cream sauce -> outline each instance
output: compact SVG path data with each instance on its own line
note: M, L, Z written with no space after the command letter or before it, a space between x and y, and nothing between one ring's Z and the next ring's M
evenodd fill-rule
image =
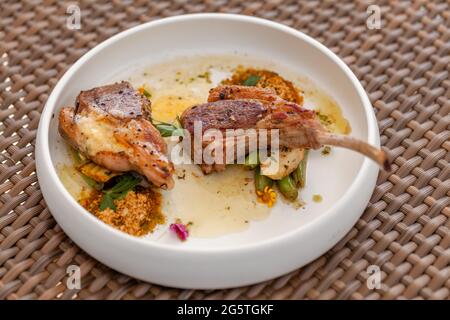
M321 115L325 115L331 123L326 127L334 133L343 134L347 134L351 133L351 128L349 122L344 116L341 109L335 100L316 86L308 79L301 79L295 84L304 92L304 106L307 108L317 110Z
M265 205L257 202L254 186L253 171L246 171L240 166L228 166L224 172L203 175L199 167L192 165L176 165L175 188L169 191L163 191L163 211L170 222L179 219L184 223L189 225L190 235L197 237L213 237L246 230L252 221L264 219L269 215L270 209ZM236 57L216 56L212 57L188 57L167 62L150 68L129 79L135 87L143 86L151 95L152 107L152 117L158 121L172 122L186 109L193 105L206 102L209 90L231 75L234 68L238 66Z
M192 236L203 237L212 237L245 230L252 221L264 219L269 215L270 209L264 204L258 203L255 194L253 175L253 171L244 170L242 166L236 165L229 165L225 171L204 176L199 167L195 165L179 165L176 170L174 189L163 193L163 210L168 217L180 220L189 225L189 229Z

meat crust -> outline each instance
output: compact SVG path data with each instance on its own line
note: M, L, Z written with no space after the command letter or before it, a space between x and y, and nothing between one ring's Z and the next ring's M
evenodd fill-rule
M147 118L150 108L150 101L132 88L128 82L122 82L81 92L76 100L77 108L69 107L62 108L59 115L59 131L62 136L72 146L94 162L112 171L124 172L132 170L141 174L158 187L170 189L174 183L172 177L174 170L173 164L166 157L167 149L165 142L159 132Z

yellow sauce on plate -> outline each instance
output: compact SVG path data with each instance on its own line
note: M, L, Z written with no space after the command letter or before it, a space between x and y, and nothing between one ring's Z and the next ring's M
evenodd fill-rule
M229 165L225 171L204 176L199 167L193 164L177 166L175 178L175 189L163 193L163 210L168 216L181 219L185 224L190 224L190 232L192 236L203 237L213 237L245 230L249 225L251 221L264 219L269 215L270 209L267 205L258 203L254 190L253 171L248 171L237 165Z

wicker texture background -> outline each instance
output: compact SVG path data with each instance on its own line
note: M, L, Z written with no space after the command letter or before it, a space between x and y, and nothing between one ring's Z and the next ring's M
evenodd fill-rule
M375 1L382 8L382 29L368 31L366 9L374 1L283 1L273 0L262 3L238 0L234 1L80 1L82 30L67 30L66 2L32 0L14 1L1 0L0 5L0 299L163 299L167 298L288 299L373 299L392 298L449 299L450 293L450 180L449 175L450 123L450 3L446 1ZM253 15L281 22L315 37L343 58L362 82L376 110L383 145L394 154L393 172L380 174L376 188L365 213L344 239L326 254L299 270L275 280L252 286L228 290L206 291L181 290L162 287L139 281L118 273L101 264L74 245L54 221L42 197L36 177L33 150L40 113L54 85L68 67L90 48L120 31L150 20L185 13L215 11ZM81 265L82 290L69 291L66 286L66 267L71 264ZM382 273L381 289L369 290L366 285L367 267L373 264L380 266Z

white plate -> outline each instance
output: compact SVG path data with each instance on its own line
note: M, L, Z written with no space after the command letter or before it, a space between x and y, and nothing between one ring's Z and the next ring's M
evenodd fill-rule
M365 208L375 185L378 169L376 164L356 153L344 150L335 150L331 158L313 154L308 169L308 184L301 196L309 202L305 209L296 210L281 204L275 207L267 220L252 223L247 231L211 239L192 238L185 242L168 239L137 238L118 231L100 221L81 207L68 193L59 179L55 167L57 160L62 157L61 139L57 132L57 117L51 118L62 106L73 105L79 91L110 82L119 74L138 65L147 65L178 54L237 53L252 55L287 66L290 70L311 79L337 101L352 126L352 135L379 146L379 134L371 104L356 77L340 59L320 43L298 31L270 21L244 16L220 14L195 14L169 18L144 24L125 31L107 40L88 52L71 67L57 84L48 100L41 117L37 138L36 159L39 182L47 204L59 225L84 250L105 264L128 275L162 285L185 288L223 288L247 285L270 279L295 270L323 254L348 232ZM309 201L316 192L325 198L320 204Z

